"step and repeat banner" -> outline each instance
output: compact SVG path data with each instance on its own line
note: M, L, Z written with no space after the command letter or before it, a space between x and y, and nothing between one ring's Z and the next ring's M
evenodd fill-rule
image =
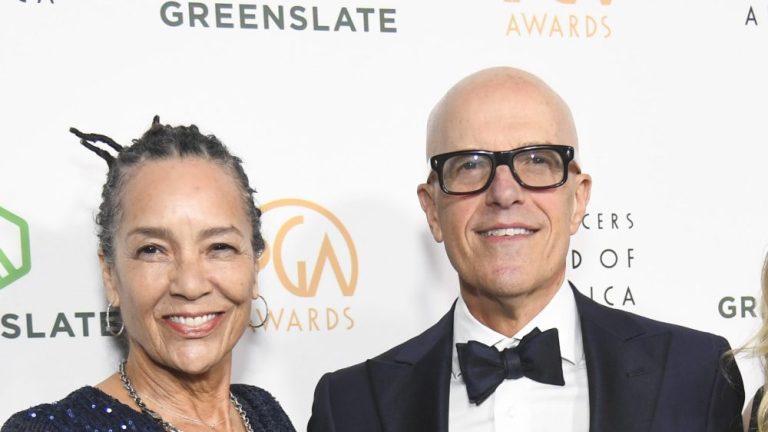
M267 248L258 282L272 312L264 328L244 335L235 351L235 381L263 386L277 397L300 431L308 420L314 387L321 374L367 359L427 328L446 312L459 291L456 277L440 245L433 241L417 200L416 185L426 179L425 126L430 109L450 86L471 72L494 65L512 65L538 74L562 95L574 113L580 138L581 164L594 180L592 200L568 257L568 276L583 292L602 304L726 336L733 346L743 345L759 326L760 268L768 247L767 161L768 157L768 0L650 1L612 0L384 0L250 1L4 0L0 5L0 379L0 421L32 404L59 399L80 386L97 383L115 371L121 354L102 324L107 303L98 267L95 215L107 169L103 161L80 146L68 127L103 133L124 144L141 135L157 113L164 124L197 124L204 133L213 133L243 159L262 209ZM755 359L739 360L749 395L762 381Z

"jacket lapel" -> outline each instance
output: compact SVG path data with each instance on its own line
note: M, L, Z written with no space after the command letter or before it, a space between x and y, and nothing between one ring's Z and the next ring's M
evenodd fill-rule
M582 328L582 336L587 365L590 413L590 432L645 432L651 429L666 362L670 338L668 333L649 334L630 315L598 304L583 295L572 284ZM419 432L428 431L447 432L453 332L453 308L435 325L417 337L392 351L367 362L367 368L382 428L386 432Z
M572 285L581 321L583 342L587 365L590 412L590 432L639 432L651 429L666 362L670 339L669 333L649 334L628 314L602 306L584 296Z
M422 334L389 353L368 361L367 367L383 432L420 432L429 431L448 432L448 408L451 367L453 330L453 308L435 325Z

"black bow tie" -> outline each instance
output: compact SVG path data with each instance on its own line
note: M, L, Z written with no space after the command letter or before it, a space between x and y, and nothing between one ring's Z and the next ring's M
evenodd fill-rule
M564 386L561 357L557 329L550 329L542 333L538 328L534 328L530 333L523 337L520 343L515 347L500 351L476 341L470 341L466 343L457 343L456 346L460 367L470 401L478 405L488 398L505 379L517 379L523 376L538 382L560 386Z

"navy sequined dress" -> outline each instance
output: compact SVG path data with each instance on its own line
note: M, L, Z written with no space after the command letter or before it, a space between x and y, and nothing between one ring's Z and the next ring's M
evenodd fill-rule
M74 391L65 398L55 403L36 406L15 414L0 428L0 432L14 432L18 431L33 432L120 432L125 431L162 432L162 428L147 415L138 412L116 400L95 387L86 386ZM278 403L268 392L257 387L237 384L231 386L231 390L241 404L254 431L296 432L289 419Z

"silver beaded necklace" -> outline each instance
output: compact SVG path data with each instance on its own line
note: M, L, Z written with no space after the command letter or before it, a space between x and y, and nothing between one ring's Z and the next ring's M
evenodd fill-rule
M119 365L119 375L124 387L132 399L140 409L142 413L146 414L162 427L165 432L183 432L182 430L174 426L170 423L164 420L159 414L147 407L133 386L125 371L126 360L122 360ZM254 432L250 424L250 422L241 404L230 390L230 400L235 409L238 413L244 425L247 432ZM191 421L200 423L212 429L221 421L209 425L199 420L181 416L181 417Z

